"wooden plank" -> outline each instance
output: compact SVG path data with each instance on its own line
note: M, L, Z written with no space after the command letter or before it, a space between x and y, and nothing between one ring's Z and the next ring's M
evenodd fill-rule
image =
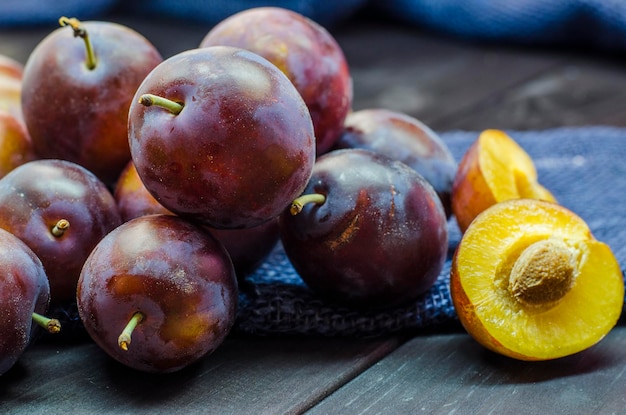
M28 29L8 29L0 30L0 54L10 57L24 64L33 49L45 36L50 31L46 28Z
M597 345L578 354L560 359L542 362L523 362L507 358L488 351L465 334L436 335L416 337L393 352L311 410L307 415L326 414L376 414L383 413L406 414L412 413L445 414L553 414L626 413L626 353L626 327L618 326Z
M350 66L354 87L354 109L381 107L404 112L416 117L436 130L448 130L463 127L474 128L476 124L456 122L458 117L470 118L476 109L495 96L562 66L567 57L538 50L521 49L491 45L482 45L434 36L412 27L378 21L358 21L337 30L334 34L345 52Z
M475 130L489 128L528 130L567 126L603 125L626 126L626 91L615 86L626 84L626 73L621 62L583 56L569 58L562 64L520 84L489 97L475 106L439 121L445 123L449 129L466 129Z
M136 414L146 413L155 414L257 414L300 413L312 406L393 350L398 344L398 339L274 338L230 336L220 348L194 365L175 373L158 375L141 373L125 367L112 360L93 343L87 342L70 345L37 344L26 352L14 367L0 378L0 413L23 414L43 413Z

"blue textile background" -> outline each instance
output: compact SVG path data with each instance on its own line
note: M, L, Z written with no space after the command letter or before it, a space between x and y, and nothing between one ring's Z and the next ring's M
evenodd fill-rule
M612 49L626 47L626 2L622 0L514 0L502 1L480 0L272 0L192 0L182 1L160 0L134 0L130 2L119 0L3 0L0 4L0 27L56 22L61 15L73 16L83 20L99 17L116 7L136 13L168 16L213 24L238 11L248 8L269 5L291 9L310 17L325 26L335 25L363 8L409 23L466 38L527 43L562 44L583 44Z
M258 0L233 0L229 1L213 0L188 0L184 2L174 2L170 0L134 0L130 2L124 3L124 7L134 12L145 12L158 15L163 15L214 24L227 17L239 11L250 8L264 6L272 6L281 7L293 10L306 16L325 26L331 26L336 24L352 15L365 4L367 0L272 0L268 1Z
M65 16L76 17L84 20L98 17L111 9L118 0L90 0L88 1L74 0L3 0L0 3L0 27L5 27L49 24L56 25L60 16Z
M115 7L134 13L167 16L199 22L214 24L228 16L242 10L254 7L265 6L272 6L281 7L293 10L311 18L321 24L330 26L352 15L359 9L364 6L367 0L272 0L268 1L258 0L187 0L183 1L161 0L135 0L131 1L113 0L1 0L0 5L0 27L34 25L56 23L59 17L64 15L78 18L84 20L100 17Z
M394 17L407 22L465 38L496 41L508 41L529 44L559 44L596 46L608 49L616 49L626 47L626 3L622 0L520 0L502 1L480 0L371 0L372 5Z
M450 243L449 257L435 285L413 304L388 310L357 311L321 302L302 282L289 263L280 245L261 268L249 278L249 284L242 286L240 314L236 329L250 334L294 334L340 336L346 335L371 336L395 332L411 333L446 329L458 322L449 291L449 274L452 254L461 236L455 221L449 220ZM610 245L623 271L626 267L626 161L626 129L603 127L579 127L525 132L508 132L529 154L535 162L540 182L554 194L560 204L575 212L588 223L595 238ZM478 136L477 132L449 132L440 134L458 161Z

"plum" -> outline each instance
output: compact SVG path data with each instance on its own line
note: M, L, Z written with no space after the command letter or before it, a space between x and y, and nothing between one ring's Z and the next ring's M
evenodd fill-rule
M200 227L174 215L155 214L142 216L126 222L102 239L86 261L78 282L77 303L80 317L89 335L109 355L126 366L145 372L161 373L177 371L191 364L216 349L229 333L235 321L238 297L238 287L232 263L223 245Z
M127 131L128 110L135 91L144 78L162 59L156 48L141 34L121 24L103 21L90 21L80 22L75 19L60 18L60 23L71 27L60 27L48 34L31 52L24 67L21 96L23 116L38 158L60 158L80 164L92 172L108 185L112 185L130 158Z
M595 238L585 220L572 211L556 203L530 198L512 198L492 204L479 213L466 229L453 257L450 274L450 295L461 324L476 341L488 349L511 358L528 361L552 360L575 354L592 347L604 338L618 323L623 314L624 302L624 276L618 260L609 245Z
M489 129L481 132L460 160L458 169L453 182L451 207L460 230L464 233L470 224L482 211L495 204L507 200L525 198L542 200L557 203L555 196L539 182L537 171L532 158L517 142L504 131L493 129Z
M16 362L31 342L37 326L33 321L43 324L50 324L49 332L59 331L58 321L54 320L43 321L42 314L46 312L49 304L50 292L48 280L42 263L33 251L17 237L4 229L0 229L0 262L2 266L2 275L0 279L0 375L9 370Z
M139 175L146 188L165 208L178 215L214 228L243 228L257 226L278 216L306 186L315 160L315 139L311 117L303 100L289 80L275 65L258 55L240 48L217 46L184 51L165 60L148 75L137 90L129 114L129 137L132 159Z
M114 199L106 185L92 173L80 165L66 160L50 159L39 159L22 164L0 179L0 227L14 234L24 241L37 255L44 265L50 283L51 301L56 304L64 303L75 300L76 286L83 263L97 242L105 235L122 222Z
M344 305L373 308L397 306L414 299L432 286L442 269L448 251L448 236L447 221L443 207L432 186L419 174L404 163L372 151L360 149L344 149L328 152L317 160L309 183L302 196L294 200L292 207L280 216L280 233L286 254L303 281L315 292L325 299Z
M201 47L224 45L243 48L263 56L282 70L293 83L302 96L311 114L315 130L317 154L321 155L330 149L341 133L345 117L351 109L353 98L352 82L347 61L340 46L334 38L324 27L296 12L278 7L256 7L239 12L221 21L208 32L200 44Z
M335 149L346 148L362 148L372 150L403 162L413 168L419 173L433 186L441 201L448 217L452 215L451 200L452 187L457 168L457 164L451 152L443 140L430 128L419 120L407 114L382 108L372 108L351 112L346 119L343 133L335 144Z
M233 262L238 279L241 281L248 275L257 269L270 254L279 241L279 232L278 217L267 222L250 228L234 229L218 229L205 227L205 229L223 243L229 254Z
M148 191L145 187L139 176L132 159L122 171L113 190L113 195L115 199L122 221L125 222L137 217L143 216L149 214L173 214L156 200Z

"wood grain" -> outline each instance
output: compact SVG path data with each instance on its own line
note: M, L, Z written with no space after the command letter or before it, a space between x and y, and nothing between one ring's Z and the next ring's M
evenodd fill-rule
M560 414L626 414L626 352L626 327L618 327L597 345L578 354L561 359L541 362L523 362L497 355L483 348L466 334L439 335L415 337L336 392L306 414L364 415L369 414L509 414L513 415Z
M0 413L23 414L57 413L72 414L144 413L155 414L206 414L266 414L299 413L309 408L386 355L398 345L397 339L368 340L325 338L263 338L243 337L230 337L215 353L204 358L197 364L171 374L146 374L128 369L110 358L91 342L70 345L40 344L28 350L14 367L0 378Z

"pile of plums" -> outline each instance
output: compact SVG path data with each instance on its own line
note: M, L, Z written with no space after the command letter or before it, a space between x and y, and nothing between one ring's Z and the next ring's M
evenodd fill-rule
M441 271L448 248L447 220L450 216L450 192L457 165L445 145L434 132L413 117L383 109L352 111L352 81L342 48L324 28L295 12L266 6L237 13L211 29L197 47L163 59L154 46L136 31L118 24L61 17L59 24L31 53L25 65L0 61L0 79L13 79L0 98L0 138L12 156L0 161L0 249L4 275L1 283L3 316L13 312L16 318L4 319L0 344L0 374L10 368L30 341L34 320L57 332L58 322L43 317L49 304L75 303L86 332L110 356L128 366L145 372L171 372L189 365L219 347L235 323L240 282L256 269L279 242L307 286L326 301L358 308L393 307L416 299L430 288Z

